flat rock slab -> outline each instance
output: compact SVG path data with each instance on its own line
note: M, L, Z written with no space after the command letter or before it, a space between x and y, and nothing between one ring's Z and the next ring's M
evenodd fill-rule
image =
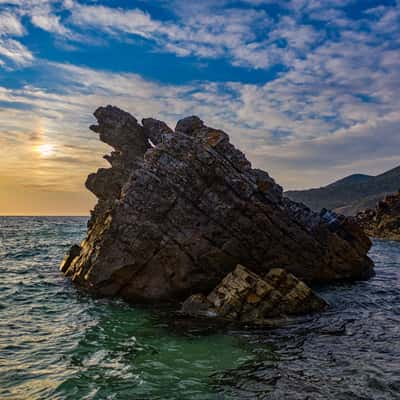
M193 293L210 291L239 263L263 277L271 268L282 267L306 282L364 279L373 274L373 264L366 254L372 244L357 224L346 218L327 218L311 211L302 204L292 202L282 196L282 189L266 172L253 168L243 153L233 146L225 132L206 126L198 117L192 116L179 121L174 131L161 121L150 118L142 120L141 124L130 114L115 107L99 107L94 114L99 123L90 128L99 135L100 139L114 148L110 155L105 156L111 166L89 176L85 185L98 197L98 202L92 213L85 240L65 257L61 270L77 285L98 295L122 297L132 302L155 301L181 301Z

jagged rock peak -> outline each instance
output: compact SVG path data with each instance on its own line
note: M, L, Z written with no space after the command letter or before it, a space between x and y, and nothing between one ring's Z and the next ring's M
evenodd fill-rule
M162 143L162 139L164 135L168 135L173 133L172 129L167 126L164 122L151 118L142 119L142 123L148 138L153 145L157 144Z
M105 107L99 107L94 114L99 124L90 126L90 129L99 134L102 141L113 147L118 151L131 150L131 147L137 147L139 146L145 150L147 146L143 129L132 115L114 106L109 105Z
M191 116L185 118L178 121L175 128L175 132L179 132L184 133L190 135L194 133L196 131L204 127L203 121L198 117L196 116Z
M143 120L141 125L129 114L115 107L99 107L94 114L99 123L91 128L100 134L100 139L114 147L114 151L107 157L112 168L102 169L88 177L87 186L99 199L89 222L87 236L80 246L78 255L75 247L63 264L63 272L78 285L101 295L117 295L132 301L179 300L194 293L211 291L238 263L244 265L250 270L263 276L273 268L282 268L309 282L367 278L373 273L373 265L367 254L371 244L363 232L354 222L344 218L336 218L334 222L282 197L282 189L266 172L253 168L243 153L232 145L227 134L221 130L208 127L196 116L181 119L173 132L165 123L149 118Z

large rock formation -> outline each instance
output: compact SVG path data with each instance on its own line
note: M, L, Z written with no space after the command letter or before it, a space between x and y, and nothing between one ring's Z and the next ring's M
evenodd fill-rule
M304 206L282 197L282 190L266 172L252 168L246 157L229 142L229 136L221 130L206 127L198 117L188 117L178 122L174 131L163 122L152 119L143 119L141 126L133 116L115 107L100 107L95 113L98 123L90 128L100 134L100 139L116 149L106 158L112 166L89 176L86 185L99 199L88 225L88 232L78 251L74 248L67 256L62 265L62 270L74 283L101 295L117 295L132 301L178 300L197 292L207 293L240 263L254 272L263 275L271 269L277 267L286 269L307 282L327 282L336 280L369 278L373 271L373 264L367 256L371 243L360 228L349 219L316 214Z
M270 270L263 278L239 265L230 273L206 297L202 294L195 294L186 299L182 306L182 314L197 317L216 317L242 323L265 324L274 319L286 316L306 314L320 311L327 307L327 303L319 297L305 284L283 269L275 268Z
M387 195L383 200L378 203L375 209L368 209L357 214L356 218L357 222L361 225L369 236L379 238L400 241L400 191L397 195Z

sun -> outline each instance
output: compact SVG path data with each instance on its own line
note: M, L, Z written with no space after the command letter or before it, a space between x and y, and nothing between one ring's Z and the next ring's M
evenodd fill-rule
M55 148L53 144L52 144L46 143L48 144L42 144L35 147L35 151L36 151L43 157L47 157L51 156L54 152Z

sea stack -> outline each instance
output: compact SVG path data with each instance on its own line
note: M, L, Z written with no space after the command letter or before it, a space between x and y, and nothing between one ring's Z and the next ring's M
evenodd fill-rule
M281 188L266 172L253 168L243 153L232 145L227 134L221 130L208 127L197 117L193 116L180 120L173 131L163 122L150 118L142 120L141 125L131 114L112 106L98 108L94 114L99 123L90 129L99 134L101 140L115 149L106 157L112 168L101 169L87 178L86 187L98 197L98 203L92 213L85 240L67 255L61 267L62 272L76 284L96 294L107 296L119 296L132 302L155 301L180 301L195 293L210 293L238 264L263 277L271 270L277 268L286 270L307 283L365 279L373 275L373 264L367 255L371 242L360 227L352 219L327 213L317 214L301 204L283 197Z

